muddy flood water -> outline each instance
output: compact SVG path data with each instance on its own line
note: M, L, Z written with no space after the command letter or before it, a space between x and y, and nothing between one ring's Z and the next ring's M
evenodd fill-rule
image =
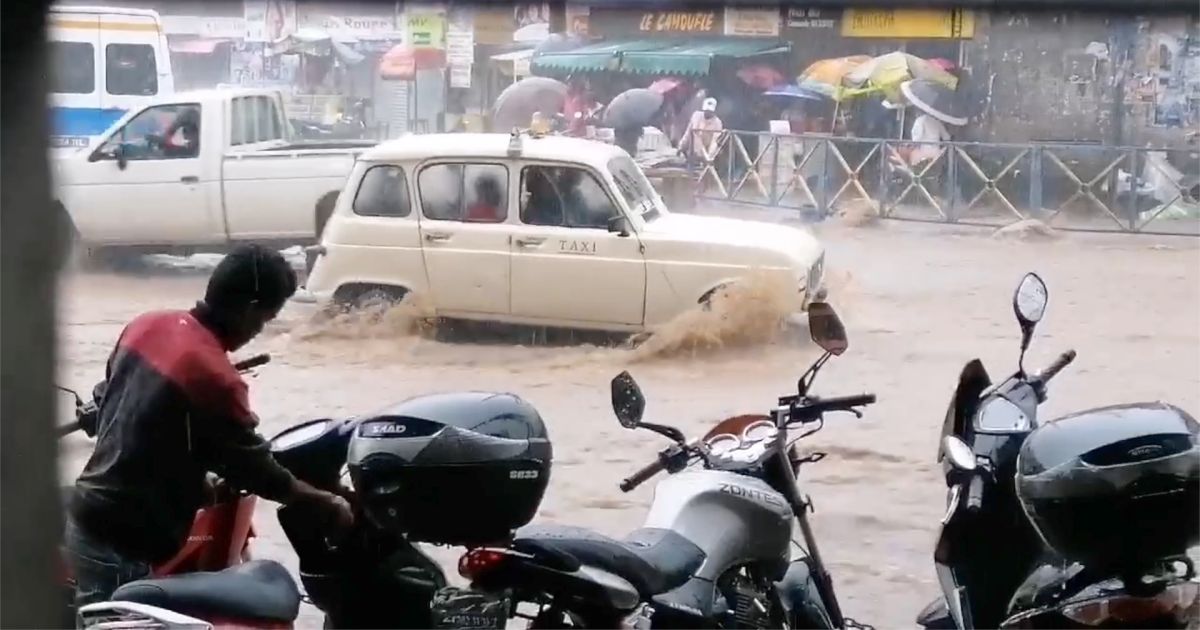
M878 401L860 420L846 414L828 416L824 429L801 444L829 455L802 470L801 481L816 505L812 521L847 615L882 628L912 627L915 614L937 594L932 549L946 491L934 458L941 421L963 362L980 356L995 378L1014 369L1020 340L1009 300L1023 272L1037 270L1050 286L1050 305L1027 358L1030 369L1040 368L1065 349L1076 348L1079 358L1052 383L1044 417L1102 404L1164 399L1200 415L1200 250L1194 238L1076 234L1049 241L995 239L985 230L889 223L858 228L834 222L814 228L827 247L832 303L844 318L850 339L849 351L830 362L815 383L815 394L877 393ZM622 430L609 409L609 379L624 368L633 372L648 398L647 419L675 424L696 435L730 414L767 411L780 395L793 393L797 377L818 354L803 330L779 332L772 310L783 302L754 292L737 303L685 318L637 350L593 345L541 346L456 341L415 324L404 312L369 320L315 322L312 306L290 305L264 336L239 356L269 350L275 359L251 380L252 399L267 436L306 418L359 414L417 394L460 389L512 391L534 402L547 421L555 449L552 478L538 518L587 526L618 536L639 525L653 494L653 482L625 495L616 487L621 479L650 460L665 443L650 433ZM203 292L205 273L153 270L140 274L80 273L63 278L60 307L60 383L87 389L103 375L103 364L124 322L145 309L188 308ZM273 506L263 502L257 516L256 555L279 559L295 570L295 559L275 520ZM88 439L76 435L63 442L63 479L74 478L90 449ZM452 575L459 549L435 549L433 553ZM300 624L319 627L319 612L306 606Z

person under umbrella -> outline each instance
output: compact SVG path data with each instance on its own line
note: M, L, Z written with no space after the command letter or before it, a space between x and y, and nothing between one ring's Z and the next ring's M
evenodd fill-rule
M664 102L663 94L648 89L636 88L619 93L612 101L604 113L604 122L614 129L615 143L634 157L637 153L637 146L643 133L644 126L656 120Z
M922 113L914 118L910 133L910 139L921 144L914 148L909 158L914 166L937 158L941 152L940 143L953 139L945 124L960 126L966 124L967 119L959 114L957 108L958 102L953 92L944 86L933 81L919 79L904 82L900 86L900 91L907 101Z

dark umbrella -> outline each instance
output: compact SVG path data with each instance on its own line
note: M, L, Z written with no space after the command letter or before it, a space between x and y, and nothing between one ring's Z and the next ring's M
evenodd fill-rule
M561 111L566 98L567 86L561 82L547 77L530 77L521 80L504 89L497 98L493 107L492 126L493 130L502 132L510 130L514 127L523 128L528 127L535 112L541 111L548 118Z
M644 126L651 121L663 105L663 95L654 91L643 88L635 88L618 94L609 104L604 115L603 122L608 126L616 128Z
M961 109L960 100L955 93L943 85L929 80L918 79L903 82L900 86L900 90L908 101L915 107L929 115L948 124L958 126L964 125L968 122Z
M820 92L810 88L796 85L789 84L775 87L763 94L766 96L793 99L808 101L828 101L829 97Z

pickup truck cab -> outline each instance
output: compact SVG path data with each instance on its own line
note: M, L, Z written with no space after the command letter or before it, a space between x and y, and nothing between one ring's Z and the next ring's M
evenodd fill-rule
M632 157L612 145L575 138L496 134L436 134L406 137L377 146L361 155L324 231L302 298L321 303L353 303L364 296L422 294L437 316L539 326L637 332L654 328L703 301L716 289L757 273L775 274L797 288L805 305L822 289L823 248L809 232L781 225L670 213Z
M87 147L55 161L56 198L73 231L72 236L89 248L137 246L150 249L219 249L238 241L313 243L359 153L374 142L300 143L293 141L279 92L260 89L221 89L163 95L129 111Z

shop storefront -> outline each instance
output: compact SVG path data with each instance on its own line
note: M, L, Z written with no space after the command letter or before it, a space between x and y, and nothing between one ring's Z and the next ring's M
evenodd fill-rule
M245 37L245 20L240 16L175 16L162 17L167 36L177 90L212 88L230 81L231 73L231 57L233 49Z

